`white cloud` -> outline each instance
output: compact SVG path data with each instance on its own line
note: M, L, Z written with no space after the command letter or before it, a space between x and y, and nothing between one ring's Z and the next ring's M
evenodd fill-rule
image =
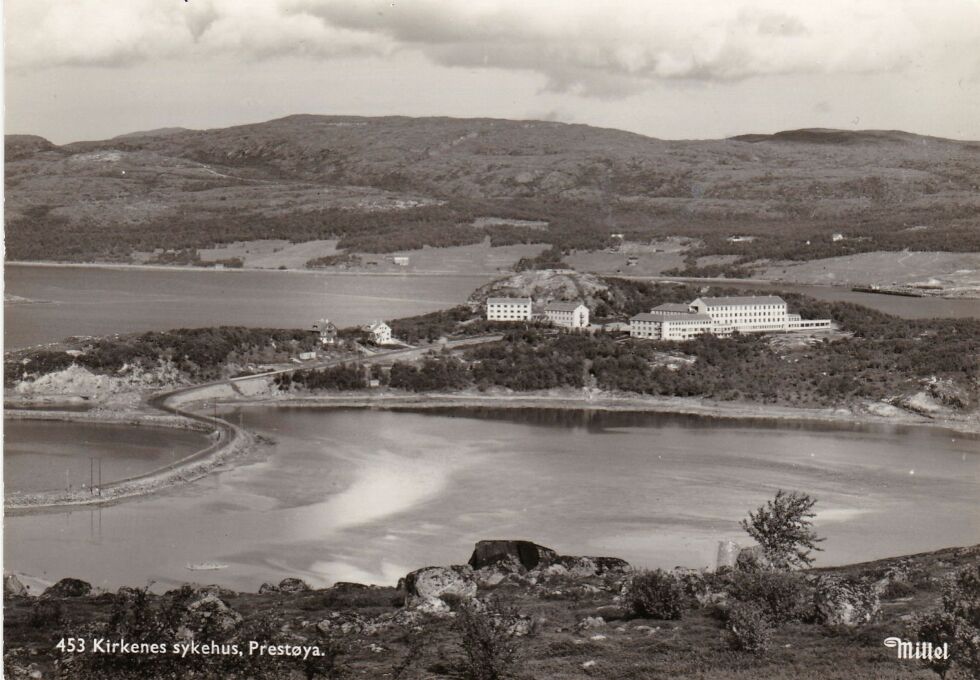
M980 70L980 3L970 0L805 0L644 0L597 2L590 0L283 0L131 0L110 3L105 0L8 0L5 9L8 28L8 66L25 70L67 65L125 66L140 61L170 59L205 59L222 54L245 60L263 60L285 55L322 59L365 54L391 56L404 49L419 52L438 64L452 67L508 69L541 74L547 90L608 97L629 93L665 80L736 81L760 76L899 72L924 66L962 70L967 79Z

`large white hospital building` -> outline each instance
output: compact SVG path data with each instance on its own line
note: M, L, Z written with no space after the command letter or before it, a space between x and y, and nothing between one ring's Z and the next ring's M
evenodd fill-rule
M650 313L638 314L630 319L630 337L669 340L686 340L701 334L729 335L735 332L744 333L757 333L828 329L831 325L831 320L802 320L799 314L788 314L786 302L778 296L747 296L743 297L701 297L688 304L666 304L653 308Z

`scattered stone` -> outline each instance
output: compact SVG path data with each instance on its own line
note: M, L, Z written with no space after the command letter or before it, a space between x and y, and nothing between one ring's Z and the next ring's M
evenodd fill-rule
M597 617L587 617L579 622L578 627L580 630L584 630L605 627L607 624L603 617L599 616Z
M836 578L822 578L817 581L814 596L814 602L817 621L826 625L840 625L852 627L869 623L877 616L880 610L880 603L878 595L873 584L860 584Z
M377 623L371 624L358 614L354 612L344 611L335 611L330 613L329 617L319 622L316 627L318 631L328 636L340 634L345 635L350 635L367 633L374 634L381 628Z
M62 598L70 598L87 596L92 592L92 585L82 580L71 578L64 578L45 590L41 597Z
M597 663L595 660L590 660L582 663L582 669L586 669L594 667Z
M18 579L16 575L11 574L3 576L3 593L4 597L23 597L30 596L27 587Z
M311 590L310 586L304 581L298 578L286 578L281 581L278 586L280 591L289 593L304 592Z
M608 639L606 635L598 634L597 634L590 636L589 640L596 641L600 641Z
M280 592L279 587L269 582L264 582L260 587L258 591L259 594L267 594L271 593Z
M451 607L443 600L438 597L424 597L413 600L410 606L419 613L434 616L439 618L448 616L451 612Z

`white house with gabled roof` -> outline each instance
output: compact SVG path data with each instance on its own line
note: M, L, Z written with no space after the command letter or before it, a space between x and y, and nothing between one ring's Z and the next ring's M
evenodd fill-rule
M589 309L583 302L572 302L557 301L547 304L544 308L544 314L547 320L555 325L573 329L580 329L587 328L589 324Z

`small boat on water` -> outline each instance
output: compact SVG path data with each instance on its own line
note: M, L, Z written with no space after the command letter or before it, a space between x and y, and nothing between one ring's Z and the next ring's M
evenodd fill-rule
M227 569L228 565L214 562L202 562L198 563L188 563L185 568L191 571L210 571Z

